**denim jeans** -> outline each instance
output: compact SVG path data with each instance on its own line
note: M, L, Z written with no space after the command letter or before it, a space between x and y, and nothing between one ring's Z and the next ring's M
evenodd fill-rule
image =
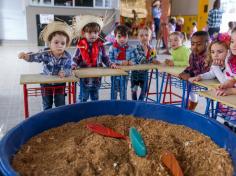
M220 29L219 27L215 28L209 28L208 31L210 37L212 37L214 33L219 33Z
M118 94L119 91L120 99L123 100L125 99L124 95L125 96L123 92L123 98L121 94L122 89L121 84L121 77L117 76L115 77L114 78L114 85L111 86L114 86L114 100L117 100ZM123 86L124 91L127 91L128 77L129 76L125 76L125 82Z
M53 105L53 100L56 107L60 107L59 106L65 105L65 89L66 83L61 83L63 84L41 84L42 92L41 90L42 95L43 107L44 110L51 109ZM52 88L53 87L55 88Z
M81 85L81 90L79 91L82 91L82 97L80 97L80 100L83 102L89 101L88 100L90 96L91 101L95 101L99 99L99 87L94 86L90 87Z
M133 71L131 75L131 86L132 96L132 100L136 100L143 101L146 95L147 91L148 76L148 72L146 71ZM138 88L139 86L141 90L139 97L140 98L137 98L137 94Z

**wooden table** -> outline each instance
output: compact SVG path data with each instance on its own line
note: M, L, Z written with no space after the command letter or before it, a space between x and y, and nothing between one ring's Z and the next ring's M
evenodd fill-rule
M157 67L159 71L160 72L164 72L172 75L176 77L178 77L180 76L178 75L184 71L186 67L178 67L174 66L174 67L167 66L163 64L159 65Z
M123 70L125 71L129 71L142 70L146 70L157 69L158 67L158 65L154 64L136 64L138 65L126 66L118 66L118 68Z
M207 88L208 90L216 88L220 85L220 82L216 79L212 79L214 80L203 80L196 82L194 82L194 84Z
M218 96L216 95L216 91L214 90L210 90L206 91L198 92L199 95L213 100L221 103L225 105L236 109L236 95L224 96Z
M127 72L121 69L116 69L100 67L96 67L98 68L79 68L79 69L74 71L74 75L78 78L94 78L107 76L111 76L111 79L113 84L112 85L114 85L114 76L119 76L123 79L120 79L121 87L124 88L125 82L123 76L127 76L128 74ZM115 90L114 86L112 86L111 89L111 99L114 99L114 90ZM125 97L126 97L126 93L123 89L123 91L121 91L122 95L121 97ZM82 99L82 92L81 90L80 92L80 96ZM81 84L80 83L80 87L82 91L82 88ZM127 98L123 98L125 99Z
M74 75L78 78L93 78L107 76L125 76L129 74L124 71L125 70L120 69L104 68L79 68L79 69L74 71Z
M37 91L41 90L41 88L35 87L31 88L27 88L27 85L32 84L43 84L64 83L68 83L68 101L70 105L71 103L71 96L74 104L76 100L75 89L75 83L77 80L77 78L73 76L72 76L61 78L57 76L53 76L40 74L22 74L20 77L20 84L23 85L24 101L24 106L25 118L29 117L28 96L38 96ZM31 91L36 92L31 94L28 92L33 92Z

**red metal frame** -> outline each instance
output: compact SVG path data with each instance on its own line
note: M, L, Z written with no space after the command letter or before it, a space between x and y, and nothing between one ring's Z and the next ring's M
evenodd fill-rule
M151 80L152 80L153 70L151 70L150 77L148 85L147 96L149 95L153 95L158 93L159 94L163 94L163 96L162 103L165 104L173 104L180 103L182 102L182 96L173 92L172 90L171 81L171 74L167 74L167 76L165 86L164 92L150 92ZM181 100L175 100L174 102L173 98L174 96L180 98ZM169 101L166 101L166 96L169 95ZM169 86L169 91L167 90L168 88L168 84Z
M163 93L163 98L162 103L165 104L171 104L180 103L182 102L182 96L177 94L173 92L172 91L171 76L170 74L167 74L166 82L165 87L165 89ZM172 95L181 99L181 100L177 100L173 101L172 99ZM169 101L166 101L166 95L169 95ZM168 84L169 86L169 91L167 90L168 88Z
M76 83L74 82L70 83L69 81L68 86L53 86L41 88L42 87L28 88L27 89L27 84L23 84L24 102L24 108L25 118L28 118L29 116L29 112L28 97L31 96L42 96L42 90L46 91L48 90L52 91L52 94L55 94L55 91L58 89L64 89L64 91L60 93L67 93L68 95L68 103L71 104L71 102L74 103L76 102L76 94L75 89ZM51 95L51 93L44 93L44 95Z

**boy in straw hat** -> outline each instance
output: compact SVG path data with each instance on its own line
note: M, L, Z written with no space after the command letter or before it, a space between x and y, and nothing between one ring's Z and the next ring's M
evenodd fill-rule
M100 17L89 15L85 15L83 16L79 16L81 17L75 19L74 23L75 31L77 36L80 37L78 41L77 46L73 60L74 61L73 66L74 69L78 66L82 68L93 67L102 67L103 65L104 64L112 68L116 68L116 65L111 62L106 54L105 49L102 42L99 39L99 35L103 26L103 21ZM89 95L92 101L100 99L99 98L99 94L98 92L101 85L101 78L83 78L85 79L80 79L81 87L81 94L80 101L85 102L89 99Z
M19 53L18 57L27 61L28 62L43 62L44 67L43 68L43 74L48 75L57 75L62 78L71 75L71 56L65 49L69 47L72 39L73 31L70 26L63 22L55 21L56 22L49 23L44 29L41 33L40 36L49 47L43 51L36 53L27 53L23 52ZM43 108L44 110L52 108L53 102L54 97L54 103L56 107L63 105L65 105L65 92L64 88L66 83L60 84L41 84L42 90ZM55 92L49 88L53 86L55 88Z

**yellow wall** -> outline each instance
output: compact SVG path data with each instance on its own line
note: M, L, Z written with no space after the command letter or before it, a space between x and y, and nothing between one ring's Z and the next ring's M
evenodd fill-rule
M206 27L207 23L208 13L209 4L209 0L199 0L198 9L198 17L197 24L198 30L201 30Z

